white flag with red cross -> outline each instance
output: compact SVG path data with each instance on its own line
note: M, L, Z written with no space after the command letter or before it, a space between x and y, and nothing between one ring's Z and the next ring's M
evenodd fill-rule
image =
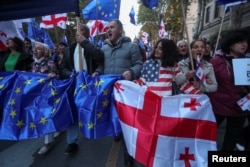
M168 33L166 32L164 23L162 19L161 19L159 31L158 34L159 32L159 37L162 38L167 38Z
M250 92L249 94L237 101L237 104L241 107L242 111L250 111Z
M64 13L60 14L55 14L44 16L42 18L42 22L40 24L40 28L47 28L45 29L53 28L57 26L63 29L66 29L67 13Z
M141 86L129 81L122 80L115 82L114 91L115 102L125 141L129 154L135 158L139 162L149 167L166 167L170 166L195 167L207 166L208 155L208 151L216 151L216 144L217 126L210 102L209 98L205 95L192 95L184 94L173 96L169 96L161 97L148 90L146 86Z

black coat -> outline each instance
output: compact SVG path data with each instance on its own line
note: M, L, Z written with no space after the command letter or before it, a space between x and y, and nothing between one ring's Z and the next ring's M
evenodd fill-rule
M14 70L23 71L31 71L31 65L33 61L32 56L31 58L28 54L24 53L21 53L14 68ZM1 52L0 61L0 71L6 71L5 66L6 65L4 65L7 60L8 57L10 53L11 52L7 51L5 52Z

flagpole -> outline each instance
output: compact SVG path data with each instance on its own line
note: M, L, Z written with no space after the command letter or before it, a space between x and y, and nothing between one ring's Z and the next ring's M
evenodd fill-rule
M224 12L222 18L221 24L219 30L217 39L216 44L216 46L214 52L217 50L220 37L222 28L224 22L225 12L226 14L226 9L225 7ZM214 53L214 55L215 55L215 54Z
M193 58L192 59L192 54L190 44L189 37L187 29L186 19L185 14L183 2L183 0L181 0L182 12L183 18L184 28L186 33L188 45L189 54L191 65L192 70L194 70L194 64L192 60Z

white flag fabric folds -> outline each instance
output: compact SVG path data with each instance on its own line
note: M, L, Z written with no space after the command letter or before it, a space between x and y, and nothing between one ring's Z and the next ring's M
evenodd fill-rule
M23 40L23 38L21 34L17 28L15 22L16 21L4 21L0 22L0 50L5 50L6 48L6 41L8 37L18 37Z
M47 28L45 29L53 28L57 26L63 29L66 29L67 13L64 13L60 14L56 14L44 16L42 18L42 22L40 24L40 28Z
M192 95L184 94L173 96L159 96L148 90L146 86L141 86L129 81L121 80L115 83L114 92L115 101L125 141L129 154L135 158L136 160L149 167L188 166L196 167L207 166L208 152L209 150L213 151L216 150L216 142L217 126L209 99L206 95Z

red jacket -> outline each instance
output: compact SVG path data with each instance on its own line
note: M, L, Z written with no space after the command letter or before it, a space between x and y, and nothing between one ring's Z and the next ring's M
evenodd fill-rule
M242 98L243 94L241 86L235 86L234 83L233 69L231 63L222 56L216 56L210 60L210 62L213 66L215 74L215 75L218 85L217 91L212 93L208 93L208 95L212 104L213 109L214 113L221 115L228 116L240 116L244 114L245 114L237 104L237 101Z

